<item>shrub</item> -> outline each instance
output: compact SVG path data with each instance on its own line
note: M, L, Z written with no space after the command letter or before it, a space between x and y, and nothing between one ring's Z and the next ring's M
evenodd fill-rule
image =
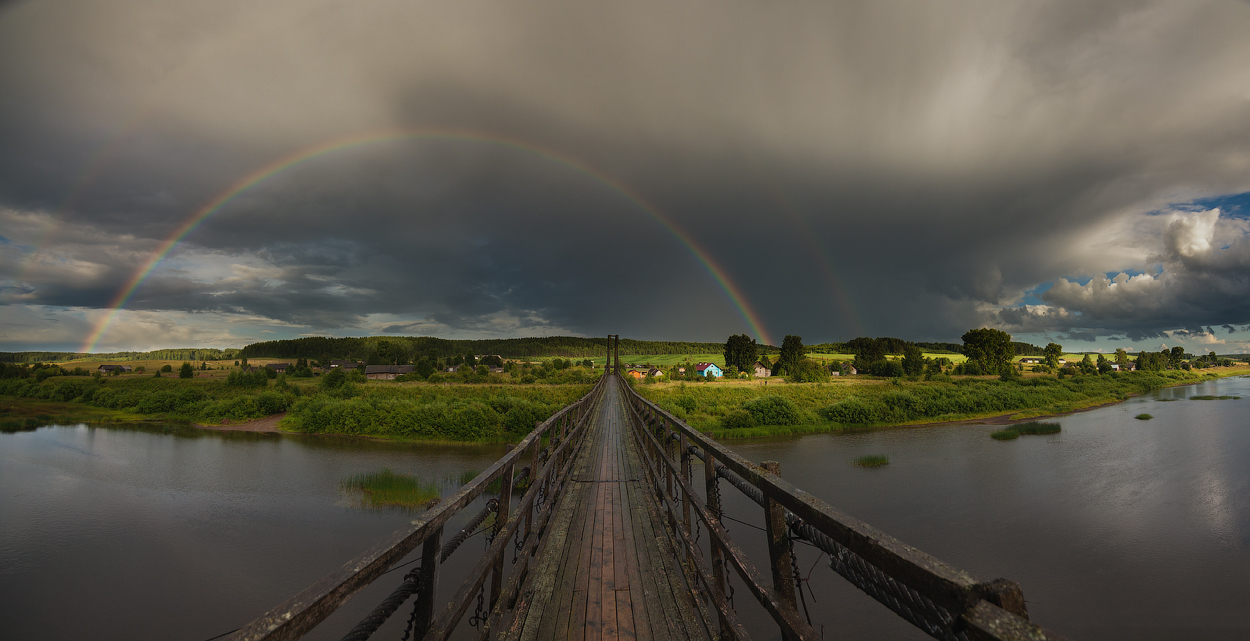
M854 395L840 402L829 406L818 411L821 416L827 420L840 423L859 424L877 422L877 417L874 408L862 399Z
M159 371L162 372L169 373L173 371L172 367L170 364L166 364L161 367Z
M762 425L795 425L803 422L802 413L794 402L788 398L777 395L766 395L754 399L744 404L742 408L751 413L757 424Z
M731 411L721 418L721 425L723 429L735 429L756 427L755 417L751 412L744 409L737 409Z
M258 411L267 416L280 413L287 409L288 403L286 397L279 393L274 391L266 391L256 396L255 403Z

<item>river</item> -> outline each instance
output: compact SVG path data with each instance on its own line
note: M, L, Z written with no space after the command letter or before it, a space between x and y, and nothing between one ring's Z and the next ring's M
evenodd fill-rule
M945 426L733 442L729 446L753 461L778 460L785 477L848 513L984 580L1004 576L1022 583L1033 619L1074 639L1246 639L1250 630L1250 378L1237 378L1166 390L1121 404L1058 418L1062 433L1000 442L989 439L989 425ZM485 468L505 451L503 446L439 446L384 443L357 439L220 432L163 426L99 427L76 425L0 434L0 639L166 639L201 641L231 630L310 584L412 519L408 512L359 509L338 487L342 478L384 467L436 479ZM835 576L811 550L799 548L803 574L813 567L809 607L814 623L832 638L883 639L926 638ZM728 514L758 524L758 508L723 487ZM377 600L364 593L339 616L338 634ZM890 465L873 469L854 468L850 461L864 454L886 454ZM731 521L731 531L753 549L755 530ZM1200 394L1243 396L1242 400L1179 400ZM749 598L739 583L737 604L746 611ZM1156 417L1145 422L1132 417L1145 411ZM310 638L338 638L330 631Z

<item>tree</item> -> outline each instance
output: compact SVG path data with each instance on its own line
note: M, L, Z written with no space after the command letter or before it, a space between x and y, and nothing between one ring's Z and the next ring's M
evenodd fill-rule
M726 369L735 368L739 371L750 372L758 354L758 346L756 340L745 334L731 335L725 344L723 351Z
M1048 366L1052 368L1058 368L1058 360L1062 357L1063 351L1062 346L1053 342L1049 342L1043 349L1043 355Z
M172 372L172 366L169 364L164 364L160 369L161 372Z
M1179 368L1184 356L1184 348L1180 346L1174 346L1168 354L1170 366L1174 368Z
M183 362L180 369L179 374L179 379L188 379L194 377L194 369L192 365L188 362Z
M1099 353L1096 364L1098 374L1105 374L1111 372L1112 370L1111 362L1103 355Z
M1115 362L1120 366L1121 370L1126 370L1129 360L1126 350L1122 348L1117 348L1115 354Z
M902 361L902 367L906 375L911 376L918 376L923 373L925 364L922 349L912 344L904 349Z
M964 343L964 353L970 361L977 363L984 372L991 373L1001 373L1005 367L1009 367L1015 353L1010 334L997 329L987 328L969 330L961 337Z
M804 357L804 349L801 337L796 335L786 335L783 340L778 360L778 364L783 366L788 371L794 368Z

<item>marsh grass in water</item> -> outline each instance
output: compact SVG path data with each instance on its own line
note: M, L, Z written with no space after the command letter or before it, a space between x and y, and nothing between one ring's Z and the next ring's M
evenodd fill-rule
M1240 396L1233 396L1225 395L1221 396L1209 395L1197 395L1189 397L1190 400L1237 400L1241 398Z
M1156 402L1170 402L1182 400L1183 399L1171 398L1158 398L1160 399L1155 399Z
M883 466L889 464L890 460L888 456L882 455L869 455L856 458L853 462L855 466L870 468Z
M1041 435L1058 433L1062 430L1059 423L1031 421L1032 422L1020 423L1010 428L1022 435Z
M1133 417L1139 420L1149 420L1155 417L1150 414L1146 413L1142 413Z
M993 432L990 434L991 438L1002 441L1009 440L1014 440L1020 436L1020 432L1013 429L1006 429Z
M379 471L355 474L340 482L340 488L359 497L361 507L380 509L390 507L398 507L414 510L430 507L433 501L440 497L443 483L419 479L412 476L396 473L387 467Z

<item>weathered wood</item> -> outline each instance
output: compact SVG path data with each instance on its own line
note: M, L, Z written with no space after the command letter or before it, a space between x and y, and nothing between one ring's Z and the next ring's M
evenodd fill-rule
M782 598L785 604L797 611L797 599L794 583L792 560L785 519L785 509L776 501L766 496L765 515L766 537L771 567L772 587ZM780 476L780 463L776 461L763 461L760 466L774 475Z

